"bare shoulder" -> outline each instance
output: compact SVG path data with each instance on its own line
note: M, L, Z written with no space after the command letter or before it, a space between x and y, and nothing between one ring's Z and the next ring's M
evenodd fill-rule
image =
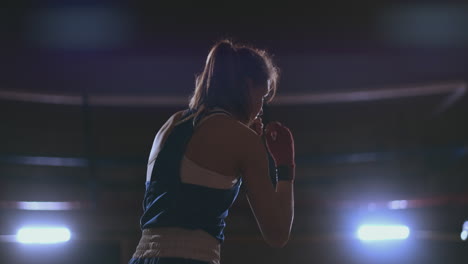
M229 152L231 157L236 158L243 159L243 156L257 146L261 146L261 139L255 132L245 125L234 118L224 115L216 115L202 122L195 132L194 137L201 148L202 144L204 149L211 148L216 149L217 152L223 149L223 152Z
M239 140L246 143L252 141L258 141L260 138L255 132L244 124L237 120L228 116L220 115L212 118L206 121L206 125L210 130L214 131L219 135L223 135L226 139Z
M261 162L266 156L265 148L262 141L261 137L256 134L252 129L240 122L232 118L225 116L212 117L212 129L215 138L224 137L219 141L224 141L225 146L233 150L241 168L242 169L249 165L250 163Z

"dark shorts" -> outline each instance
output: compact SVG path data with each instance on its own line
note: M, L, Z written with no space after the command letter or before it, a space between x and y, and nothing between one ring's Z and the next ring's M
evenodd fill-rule
M207 262L196 260L191 259L175 258L132 258L129 262L128 264L209 264L209 262Z

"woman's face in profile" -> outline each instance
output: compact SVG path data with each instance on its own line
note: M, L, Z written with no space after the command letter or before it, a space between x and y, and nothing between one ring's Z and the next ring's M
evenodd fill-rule
M269 87L268 83L267 82L263 84L257 85L255 85L252 81L248 81L251 95L250 97L252 101L251 102L252 111L250 121L251 122L257 118L259 118L263 113L263 109L262 109L265 97L268 95L269 91L268 87Z

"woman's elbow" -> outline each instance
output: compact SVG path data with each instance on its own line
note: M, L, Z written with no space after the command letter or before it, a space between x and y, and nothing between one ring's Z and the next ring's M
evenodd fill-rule
M265 237L265 240L268 245L274 248L282 248L288 243L290 235L289 231L287 232L279 232L277 231L267 237Z

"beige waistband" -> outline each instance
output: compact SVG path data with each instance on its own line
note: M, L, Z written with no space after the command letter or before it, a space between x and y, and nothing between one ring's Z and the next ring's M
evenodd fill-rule
M220 258L220 244L218 240L202 230L192 230L180 228L152 228L143 230L141 239L133 256L135 258L169 257L194 259L208 262L212 264L219 264Z

